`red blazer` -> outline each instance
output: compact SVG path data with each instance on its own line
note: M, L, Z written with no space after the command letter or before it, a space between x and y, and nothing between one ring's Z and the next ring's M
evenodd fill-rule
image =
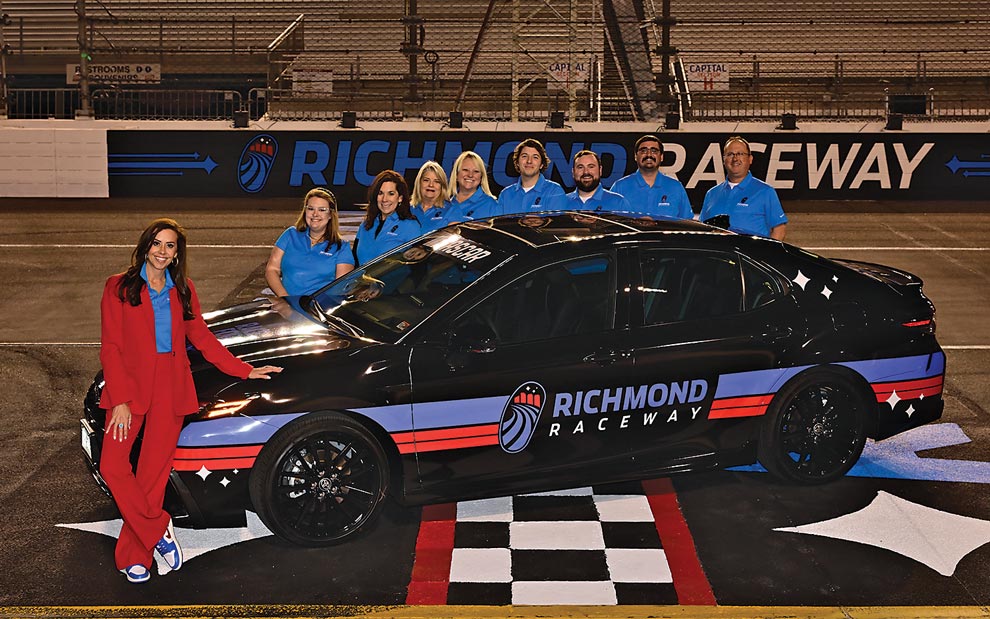
M109 410L120 403L129 403L132 414L143 415L149 410L153 388L156 351L154 313L146 285L141 293L142 304L133 306L118 297L118 286L124 274L117 274L107 279L101 303L101 345L100 356L105 382L99 406ZM243 379L248 377L253 366L236 358L219 342L206 325L201 315L200 303L192 281L187 280L191 293L191 305L194 315L193 320L183 320L181 303L175 288L170 289L170 305L172 321L172 350L174 354L172 381L176 416L192 414L200 408L190 368L186 347L187 338L208 360L225 373Z

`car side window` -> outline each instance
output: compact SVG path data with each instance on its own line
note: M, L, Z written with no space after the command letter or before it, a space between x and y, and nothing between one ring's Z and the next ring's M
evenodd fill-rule
M772 275L746 260L742 260L742 269L745 298L744 309L748 311L766 305L782 293L780 285Z
M553 264L528 274L507 285L480 303L456 321L455 332L462 332L480 326L493 332L497 343L509 344L599 332L609 328L611 317L611 283L612 261L605 255Z
M742 283L738 258L734 255L686 250L656 249L644 251L642 263L644 314L644 321L646 325L667 323L716 317L740 312L742 305Z

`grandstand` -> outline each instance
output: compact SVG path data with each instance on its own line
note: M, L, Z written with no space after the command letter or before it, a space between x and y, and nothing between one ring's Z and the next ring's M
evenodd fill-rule
M92 105L99 117L170 118L227 118L244 108L255 118L338 118L346 109L368 118L444 118L455 108L469 118L511 120L542 118L559 109L571 120L645 120L676 111L683 120L773 118L784 112L824 118L880 118L892 110L932 118L985 118L990 116L990 23L985 0L946 0L934 16L932 3L916 0L865 1L753 0L735 15L722 6L696 0L607 0L583 4L574 0L380 0L371 10L366 3L338 0L315 3L298 0L101 0L2 0L11 115L70 116L79 101L77 87L65 84L66 65L78 61L81 44L94 63L145 63L160 66L160 83L103 85L93 81ZM76 12L85 6L85 20Z

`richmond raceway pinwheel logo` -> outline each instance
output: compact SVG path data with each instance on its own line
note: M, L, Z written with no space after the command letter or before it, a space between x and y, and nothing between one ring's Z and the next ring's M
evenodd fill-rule
M237 174L238 183L243 190L250 193L255 193L261 190L267 181L271 172L278 149L277 141L271 135L263 134L255 137L246 145L242 152L238 163Z
M526 448L534 434L546 399L545 389L539 384L535 382L527 382L516 389L503 410L499 427L499 443L503 450L509 453L517 453Z

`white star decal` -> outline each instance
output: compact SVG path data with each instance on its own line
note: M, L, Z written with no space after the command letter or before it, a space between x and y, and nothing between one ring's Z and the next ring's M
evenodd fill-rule
M212 472L203 465L200 470L195 474L205 481Z
M825 299L830 299L832 292L826 285L822 290L821 294L827 298Z
M959 562L969 553L990 541L990 521L967 517L938 510L911 502L881 491L871 504L856 512L830 520L796 527L778 528L774 531L801 533L856 542L892 551L924 564L944 576L952 576Z
M239 469L235 469L232 471L235 475L239 473Z
M838 282L838 277L834 275L833 274L832 281L836 283Z
M905 412L906 412L907 416L910 418L915 410L913 407L913 405L909 405Z
M919 401L925 399L923 398L925 397L923 393L920 394L919 395Z
M891 396L885 401L890 405L893 411L897 403L901 401L901 399L896 393L896 391L892 391Z
M224 487L231 483L225 476L219 483Z
M797 275L792 281L798 285L804 291L806 284L811 280L802 274L803 273L799 270Z
M182 549L184 563L214 550L264 537L273 535L269 529L263 524L254 512L246 511L247 526L238 528L186 529L176 527L175 532ZM117 539L122 526L122 519L84 523L57 524L58 527L78 530L105 535ZM154 553L159 575L167 573L170 569L156 552Z

